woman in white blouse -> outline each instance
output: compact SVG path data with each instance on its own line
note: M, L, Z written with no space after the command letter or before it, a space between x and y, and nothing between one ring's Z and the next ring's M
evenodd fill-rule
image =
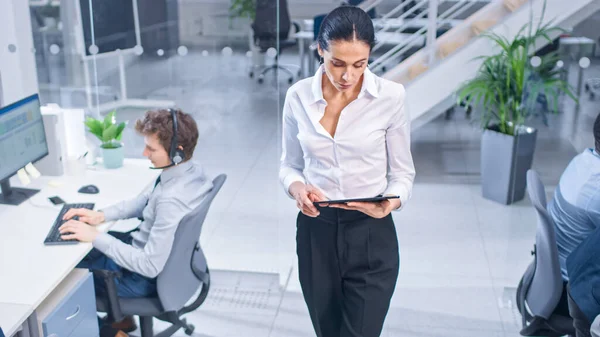
M334 10L323 20L317 40L319 54L322 58L322 64L314 77L302 80L290 88L286 96L283 114L283 151L280 170L280 179L287 193L296 200L300 212L297 219L297 250L300 282L316 334L320 337L374 337L380 335L399 272L399 252L395 226L390 212L404 206L410 197L415 173L410 147L410 120L404 109L405 92L402 85L376 76L368 68L368 60L375 41L373 23L367 14L357 7L343 6ZM313 202L326 200L371 197L380 195L392 195L400 197L380 202L355 202L316 208Z

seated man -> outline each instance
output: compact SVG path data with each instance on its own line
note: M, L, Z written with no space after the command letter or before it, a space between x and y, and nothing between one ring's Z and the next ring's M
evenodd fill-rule
M600 314L600 228L590 234L571 254L566 260L569 277L569 308L570 314L573 319L577 337L591 337L591 332L599 328L591 325Z
M562 276L565 281L569 280L566 265L566 260L572 251L587 237L596 229L600 227L600 115L596 118L593 128L595 143L595 149L587 149L573 159L563 173L553 199L548 206L548 212L555 224L557 243Z
M155 167L163 169L153 188L148 190L131 200L124 201L99 211L83 209L72 209L65 214L65 219L71 219L59 228L65 239L74 239L84 242L92 242L94 248L78 266L82 268L111 270L122 272L122 277L117 280L117 291L119 297L146 297L156 293L156 278L163 269L171 252L175 233L181 219L199 205L212 187L211 181L205 178L202 168L191 161L192 155L198 139L198 129L193 117L180 111L159 110L147 112L143 120L138 120L135 126L136 131L143 135L146 144L143 155L149 159ZM142 219L141 224L133 231L126 233L100 233L93 227L103 222L136 217ZM174 138L174 131L176 131L177 147L184 160L176 166L170 155L171 143ZM106 286L103 279L95 278L96 294L106 294ZM121 324L121 330L129 332L136 329L133 319L129 318ZM173 127L173 114L176 114L177 128ZM79 221L73 220L73 216L79 216ZM119 332L118 336L124 336L123 332Z

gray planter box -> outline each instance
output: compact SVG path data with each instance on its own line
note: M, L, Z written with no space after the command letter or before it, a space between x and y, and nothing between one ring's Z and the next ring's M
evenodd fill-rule
M527 127L523 127L519 133L515 136L506 135L494 130L494 125L485 130L482 137L481 146L481 174L482 194L484 198L506 205L511 204L524 198L526 187L526 173L531 167L536 143L537 133L536 129Z

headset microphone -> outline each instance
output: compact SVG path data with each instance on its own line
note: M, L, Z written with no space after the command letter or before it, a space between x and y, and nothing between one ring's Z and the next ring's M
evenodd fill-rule
M163 169L168 168L174 166L175 166L175 165L171 163L172 164L166 165L168 166L156 167L148 167L151 169Z

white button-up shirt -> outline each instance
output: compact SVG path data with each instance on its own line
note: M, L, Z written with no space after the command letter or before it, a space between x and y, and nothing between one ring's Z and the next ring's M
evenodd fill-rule
M405 90L401 84L378 77L367 68L364 73L362 87L358 97L342 110L334 137L330 135L320 123L327 105L322 92L323 65L313 77L299 81L288 90L283 109L283 147L280 170L280 180L289 196L289 186L297 181L312 185L320 189L329 200L338 199L372 197L379 195L398 195L403 207L410 198L415 172L410 147L410 119L404 109Z

